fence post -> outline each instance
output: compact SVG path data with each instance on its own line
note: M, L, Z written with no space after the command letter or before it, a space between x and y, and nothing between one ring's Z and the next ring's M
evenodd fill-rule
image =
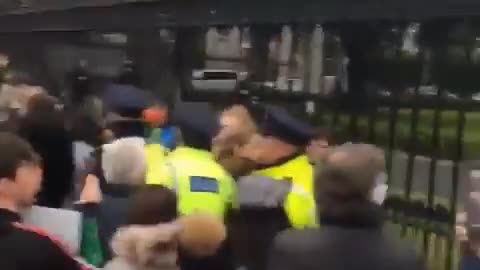
M451 218L449 226L450 232L447 249L448 251L446 260L447 270L449 270L452 268L454 248L455 247L454 230L457 208L458 189L459 181L459 163L463 158L463 141L465 129L466 121L466 115L465 110L462 106L458 111L457 127L456 134L456 151L454 159L454 163L452 173L452 190L450 204L450 210Z
M408 155L406 176L405 187L405 197L408 202L411 198L411 194L413 182L413 174L414 170L415 160L417 145L417 140L418 134L417 132L419 116L419 107L417 102L419 97L419 91L420 83L415 88L414 97L414 101L411 115L410 132L409 140L408 145ZM407 226L402 226L402 236L404 236L407 230Z
M428 258L430 245L429 246L430 234L431 236L430 228L431 220L433 216L429 215L434 213L433 211L435 190L435 186L436 168L438 156L438 150L440 138L439 134L440 130L441 116L441 110L443 89L440 86L437 90L437 94L435 100L435 106L433 124L431 152L431 159L429 168L429 172L427 202L427 213L430 213L427 217L427 229L424 234L423 242L425 254Z
M388 150L387 161L386 166L388 174L388 180L386 181L390 182L392 178L393 151L395 150L395 138L396 128L398 117L398 99L399 95L398 91L394 91L393 96L393 103L391 107L390 106L389 121L389 129Z
M377 111L377 104L375 103L370 103L369 109L368 120L368 139L369 143L374 144L375 144L376 140L376 129Z

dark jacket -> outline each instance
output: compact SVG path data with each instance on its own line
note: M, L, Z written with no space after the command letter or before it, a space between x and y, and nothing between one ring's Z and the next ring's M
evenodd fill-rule
M73 189L74 162L73 153L73 141L70 135L63 126L54 126L42 125L41 123L25 119L20 123L19 135L29 142L42 159L43 167L43 175L42 190L38 196L38 205L49 207L58 208L62 207L65 200Z
M99 232L99 236L106 260L108 261L112 259L112 253L110 247L110 242L117 229L127 223L127 215L130 195L135 192L135 188L125 184L109 184L106 180L102 168L102 158L101 158L103 149L99 147L92 154L92 162L93 166L88 172L99 178L103 198L100 204L90 205L87 207L83 207L80 204L77 208L80 212L96 219Z
M56 241L51 237L38 228L31 226L22 225L20 216L13 212L4 209L0 209L0 269L5 270L27 270L38 269L61 270L82 270L87 269L79 265L75 259Z
M104 247L104 253L107 260L111 260L112 256L110 246L110 242L114 234L119 227L124 226L127 222L127 215L130 195L133 191L130 186L118 185L108 185L102 192L104 193L102 202L98 206L98 222L100 238Z
M349 213L339 216L330 215L327 211L322 211L320 222L322 228L299 231L287 231L280 234L276 237L269 261L269 270L311 270L315 269L342 270L421 270L425 269L422 261L416 254L415 250L389 237L392 233L386 234L383 229L383 212L379 206L368 203Z
M123 185L105 185L102 190L103 196L102 202L99 204L80 204L75 206L76 210L81 212L86 217L93 218L96 220L98 231L98 235L101 242L102 252L106 262L112 259L112 253L110 247L110 242L114 234L118 228L127 224L127 214L130 195L133 191L131 187Z
M234 270L235 267L232 250L230 246L230 242L228 238L220 247L216 254L213 256L199 258L188 254L188 253L181 249L179 251L179 265L181 270Z
M480 269L480 259L478 256L474 255L469 255L471 256L463 256L460 261L459 265L459 269L462 270L471 270Z

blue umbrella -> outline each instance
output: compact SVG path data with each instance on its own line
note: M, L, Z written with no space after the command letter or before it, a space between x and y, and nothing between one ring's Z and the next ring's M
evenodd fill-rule
M149 100L148 96L146 92L134 86L130 85L110 84L106 88L103 94L103 100L108 109L113 111L125 109L142 109L146 108L149 104Z

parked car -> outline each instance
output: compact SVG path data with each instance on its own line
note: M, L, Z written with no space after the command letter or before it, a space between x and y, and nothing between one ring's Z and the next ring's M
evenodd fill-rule
M438 95L438 87L436 86L420 86L418 90L419 91L419 95L427 97L434 97ZM443 98L450 99L459 99L458 95L447 90L443 90L442 95ZM415 93L415 89L412 87L407 89L407 94L412 95L416 94Z
M239 82L245 80L248 74L247 72L240 72L232 70L222 70L206 69L201 70L194 70L192 73L192 84L195 89L200 91L203 90L209 90L226 91L226 92L234 90Z
M290 90L293 92L299 92L303 90L303 80L299 78L288 78L285 80L281 81L277 81L275 84L275 88L279 90L284 91Z
M471 98L472 98L472 100L476 101L480 101L480 92L473 94Z

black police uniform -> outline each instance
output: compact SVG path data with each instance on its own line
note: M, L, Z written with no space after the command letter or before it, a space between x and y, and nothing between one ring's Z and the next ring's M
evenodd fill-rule
M81 266L61 245L48 235L37 228L20 224L21 218L17 213L4 209L0 209L0 270L87 270L88 268Z

